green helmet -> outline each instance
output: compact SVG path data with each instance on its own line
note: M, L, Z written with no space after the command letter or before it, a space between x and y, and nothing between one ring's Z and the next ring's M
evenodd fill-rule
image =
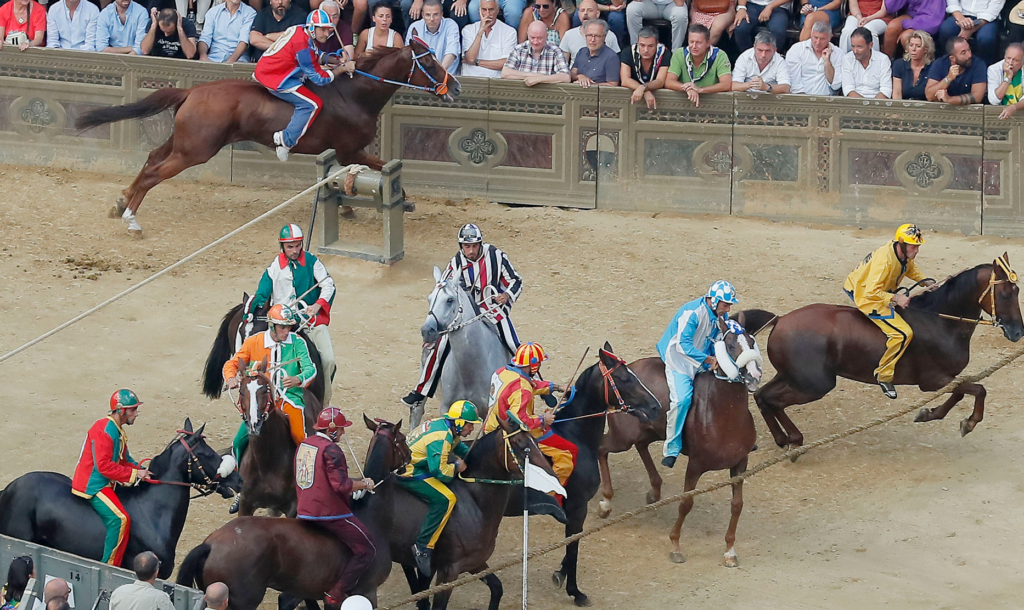
M477 412L477 408L472 402L465 400L461 400L453 403L450 407L445 417L446 419L454 421L455 425L460 429L467 423L480 423L481 421Z
M111 397L109 402L111 411L127 408L135 408L143 403L131 389L121 389L114 392Z

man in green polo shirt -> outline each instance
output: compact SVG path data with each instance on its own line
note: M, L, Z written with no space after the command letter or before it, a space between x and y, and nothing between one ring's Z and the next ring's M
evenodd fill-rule
M666 89L684 92L695 106L699 106L699 95L731 91L732 87L731 65L725 52L711 45L709 28L695 23L688 28L688 46L677 49L673 54L665 85Z

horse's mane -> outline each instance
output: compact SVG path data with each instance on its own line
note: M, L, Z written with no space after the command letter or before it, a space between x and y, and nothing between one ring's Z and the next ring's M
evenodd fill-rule
M587 414L585 411L585 402L592 398L584 395L591 383L591 379L599 369L598 364L594 364L582 371L574 384L576 391L572 399L559 410L558 417L560 420ZM568 425L557 423L554 425Z
M366 458L364 475L377 481L383 480L387 474L384 464L385 457L385 453L388 447L386 436L383 441L379 440L375 442L372 449ZM375 437L379 434L375 432Z
M402 51L403 47L397 47L393 48L387 47L379 48L375 47L358 58L356 63L359 70L372 73L372 71L380 61L397 53Z
M931 312L937 312L945 306L961 303L966 299L974 300L974 295L977 288L977 273L981 268L990 266L990 264L983 264L975 267L962 271L930 289L922 292L914 296L911 301L914 308Z
M467 467L475 466L481 455L486 456L492 455L495 450L502 428L498 428L486 434L485 434L475 441L466 457Z

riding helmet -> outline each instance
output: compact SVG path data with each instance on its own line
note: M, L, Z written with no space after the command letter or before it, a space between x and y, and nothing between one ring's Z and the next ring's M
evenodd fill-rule
M315 28L320 27L324 28L335 29L335 25L331 21L329 15L323 10L314 10L308 15L305 26L306 30L311 37L314 33Z
M520 345L511 363L516 367L527 368L534 368L539 367L542 362L548 359L547 355L542 347L539 343L528 342Z
M322 410L318 416L314 429L318 431L333 431L339 428L346 428L352 425L352 421L348 421L340 409L336 407L329 407Z
M135 408L143 404L132 390L128 389L119 389L112 394L110 400L110 410L113 411L124 408Z
M279 243L288 243L300 241L304 240L304 235L301 229L298 225L293 223L283 226L279 235Z
M278 304L273 306L268 313L267 318L269 324L281 326L291 326L297 323L298 321L292 309L282 304Z
M717 308L718 303L723 301L730 304L734 304L738 303L738 299L736 291L732 284L723 280L719 280L712 285L705 297L711 299L711 306L713 309Z
M460 230L458 236L458 242L461 244L473 244L482 243L483 239L481 230L474 224L465 224Z
M925 242L922 231L914 224L907 223L900 226L897 230L893 241L897 242L901 241L908 244L915 245L923 245Z
M481 423L476 406L471 401L464 400L453 402L444 418L454 421L455 427L461 430L466 423Z

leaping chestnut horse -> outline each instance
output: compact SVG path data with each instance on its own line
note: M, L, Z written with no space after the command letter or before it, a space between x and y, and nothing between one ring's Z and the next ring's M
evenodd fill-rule
M169 109L176 111L173 135L163 144L151 152L144 167L116 204L115 213L128 222L130 233L137 238L143 235L135 216L148 190L186 169L207 162L225 146L237 142L250 140L273 148L273 133L287 126L293 110L290 104L273 96L260 83L244 80L224 80L197 85L188 89L172 88L160 90L135 103L94 110L81 116L76 125L80 130L123 120L149 117ZM307 132L298 142L292 153L317 154L333 148L340 164L363 164L380 171L384 162L363 150L374 140L378 116L399 86L406 86L431 92L449 101L460 92L460 83L445 71L422 40L413 37L407 47L375 49L357 60L356 76L349 78L342 75L324 87L308 85L323 101L323 108Z
M768 357L777 371L777 375L754 394L755 400L777 444L781 447L803 445L803 435L783 410L790 405L809 403L820 399L834 389L838 377L871 384L875 383L873 372L885 349L885 336L879 328L854 307L825 304L813 304L788 313L777 320L768 342ZM970 358L970 340L978 324L990 324L1001 329L1007 339L1016 343L1024 334L1024 326L1018 301L1017 274L1010 268L1008 253L991 262L964 271L912 297L908 307L899 311L913 330L913 340L896 366L894 383L898 385L916 385L925 392L938 390L949 383L966 368ZM931 409L922 409L915 421L924 422L942 418L967 394L975 397L973 413L960 424L961 435L967 435L983 419L986 390L981 384L965 382L959 385L942 405ZM981 320L984 311L992 320Z

